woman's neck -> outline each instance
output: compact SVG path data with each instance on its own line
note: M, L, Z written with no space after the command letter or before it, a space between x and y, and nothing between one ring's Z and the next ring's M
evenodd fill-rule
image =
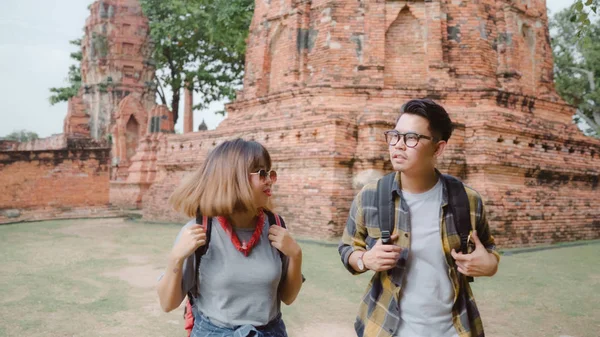
M232 227L237 228L256 228L256 215L252 212L237 212L229 215L229 220Z

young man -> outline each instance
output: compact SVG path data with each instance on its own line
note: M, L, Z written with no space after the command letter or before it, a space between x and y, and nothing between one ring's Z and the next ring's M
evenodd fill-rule
M470 225L473 229L470 239L475 245L466 255L461 252L461 242L453 214L450 209L462 206L449 204L448 189L450 178L442 175L435 167L437 159L441 156L452 133L452 122L443 107L428 99L408 101L402 108L394 130L386 131L385 135L389 148L391 162L396 173L391 189L394 211L390 217L394 222L387 228L393 228L390 244L382 244L379 218L382 214L376 182L366 185L354 199L339 248L342 262L353 275L372 269L375 273L361 302L355 327L358 337L475 337L484 336L482 324L467 277L492 276L497 272L499 258L488 225L482 200L477 192L458 182L459 188L464 188L469 205ZM452 197L452 203L457 203L458 198Z

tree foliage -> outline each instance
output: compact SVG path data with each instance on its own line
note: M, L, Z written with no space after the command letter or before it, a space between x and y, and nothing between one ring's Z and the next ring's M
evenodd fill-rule
M49 99L51 105L54 105L60 102L67 102L71 97L76 96L78 92L82 82L80 65L82 58L81 43L82 39L77 39L68 42L73 45L78 46L78 51L70 54L70 58L78 62L74 65L70 65L66 81L68 82L68 86L64 87L58 87L50 88L51 95Z
M162 103L169 106L174 114L174 119L176 123L179 115L179 103L183 88L186 87L200 94L201 99L193 108L204 109L212 102L227 99L231 100L235 98L235 91L241 89L245 62L246 40L254 9L254 0L141 0L143 12L149 18L150 34L152 42L152 57L155 63L158 95ZM76 95L81 85L81 73L79 64L70 67L67 80L70 86L59 88L51 88L50 102L54 104L65 101ZM81 62L81 51L70 55L74 59ZM72 44L80 45L81 40L75 40ZM167 91L171 96L167 98Z
M178 116L180 93L184 86L201 94L201 100L194 109L205 109L211 102L235 98L235 91L241 87L245 60L246 39L254 7L254 0L142 0L142 7L150 22L150 33L154 46L152 58L156 61L159 96L165 105L167 101L163 87L169 87L172 94L171 107L176 122Z
M37 133L25 130L22 130L18 131L14 131L3 138L6 140L9 140L21 142L26 142L34 140L39 139L39 137Z
M577 30L576 36L580 38L582 34L584 34L586 30L588 30L591 24L592 16L595 14L600 14L599 8L599 4L597 0L576 0L569 9L569 20L577 25Z
M590 130L586 130L588 134L600 136L600 20L598 19L589 22L589 26L581 32L578 21L573 20L573 15L577 15L577 9L573 6L555 14L551 20L552 43L554 58L554 68L556 89L564 100L578 108L576 119L583 119L590 126ZM596 0L591 3L597 5L600 0Z

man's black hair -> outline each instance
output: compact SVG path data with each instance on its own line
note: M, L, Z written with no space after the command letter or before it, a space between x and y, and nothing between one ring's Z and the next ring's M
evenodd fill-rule
M451 135L453 130L453 124L448 114L444 108L430 99L413 99L404 104L400 109L400 116L404 114L411 114L421 116L429 121L429 128L433 135L438 140L443 140L447 142Z

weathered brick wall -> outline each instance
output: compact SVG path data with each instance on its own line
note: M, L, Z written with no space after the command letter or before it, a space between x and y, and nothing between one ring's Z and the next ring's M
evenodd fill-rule
M68 108L66 116L63 123L63 133L66 135L77 135L81 137L90 137L90 128L89 124L90 120L89 116L86 112L86 107L82 97L85 89L80 87L77 96L71 97L68 101Z
M18 146L20 143L17 141L8 140L0 139L0 151L4 151L15 150Z
M109 201L109 175L108 166L109 148L99 149L72 149L37 151L6 151L0 152L0 210L19 210L23 213L34 213L36 209L41 213L67 211L72 208L85 207L107 206Z
M296 233L331 236L340 234L339 222L344 221L353 196L351 170L353 145L345 141L355 136L354 127L340 115L307 110L314 108L299 102L306 102L307 97L299 97L294 100L286 101L277 107L272 104L266 113L261 105L256 105L251 113L240 114L235 118L228 119L226 124L236 125L234 133L229 129L169 136L166 146L160 148L158 156L158 173L156 181L144 197L143 202L144 217L151 220L172 221L185 221L169 208L166 201L181 179L192 170L199 168L207 153L224 140L234 138L238 136L259 141L267 147L273 159L273 168L277 170L280 178L274 188L275 202L278 206L277 211L290 220L290 225ZM297 109L307 109L302 112L313 116L303 119ZM325 101L327 97L319 97L314 101Z
M88 206L66 207L51 207L53 206L22 209L16 209L0 210L0 224L3 224L19 222L40 221L62 219L100 218L121 217L126 216L126 213L122 210L106 205L101 206Z
M492 116L481 123L466 127L472 136L468 139L467 182L475 187L485 198L493 231L502 246L518 246L588 239L600 238L600 208L595 205L600 195L600 142L580 135L572 126L568 128L554 125L555 133L549 133L549 121L525 116L505 108L492 107L486 115Z
M124 98L130 95L135 96L144 111L142 119L136 114L137 121L145 131L148 125L145 120L147 113L156 105L155 100L156 89L146 84L153 81L154 75L153 63L149 62L151 50L148 46L150 42L148 20L143 14L139 1L121 0L96 0L89 6L90 14L86 21L85 34L82 40L82 53L81 72L84 91L82 97L89 120L89 135L95 139L104 139L107 134L115 133L111 128L116 124L126 125L127 121L114 121L115 117L127 115L128 109L119 111L119 105ZM123 130L117 130L122 137ZM125 156L120 160L127 160Z
M123 170L126 172L116 172L117 168L112 166L112 179L110 185L110 203L114 206L126 209L138 208L142 208L142 197L150 187L154 181L157 173L156 164L158 148L164 143L165 134L161 133L152 133L140 140L139 145L130 165ZM124 175L127 177L125 181L117 181L114 179L120 175ZM163 106L162 109L166 110Z
M209 151L222 141L238 136L259 141L268 148L280 177L274 189L277 211L287 218L294 232L317 237L331 237L341 234L352 199L361 186L390 170L389 157L381 132L394 126L400 104L411 97L411 92L392 97L358 94L352 90L317 89L300 91L268 101L250 101L230 106L230 115L216 131L169 136L159 152L157 181L143 199L144 216L148 219L166 221L185 221L169 208L166 202L171 192L189 171L198 167ZM492 231L502 246L529 245L600 237L599 225L600 209L589 207L597 198L600 173L600 142L580 135L574 126L560 123L568 114L562 105L541 100L535 101L539 109L521 108L523 96L510 98L519 103L518 107L508 106L487 92L481 92L479 96L468 98L462 94L444 94L439 101L446 106L457 126L439 166L441 170L459 176L480 192L487 204ZM571 206L563 206L560 202L574 197ZM548 130L561 130L554 135Z
M151 184L143 184L138 182L134 183L130 183L123 181L110 181L110 193L109 198L111 205L124 209L137 209L141 208L142 196L149 188Z
M552 85L552 62L545 4L542 0L527 4L504 0L411 2L399 1L257 1L248 41L244 87L235 103L228 106L228 117L215 131L168 137L157 157L157 181L142 200L146 219L182 221L181 217L169 210L166 200L188 170L199 167L207 152L223 140L239 136L260 141L269 149L281 178L274 189L275 200L294 232L319 237L339 236L343 228L353 196L364 184L390 171L389 155L381 132L393 127L401 104L412 98L428 97L444 104L457 126L439 166L441 170L460 177L480 192L488 206L490 225L501 246L529 245L572 240L600 238L600 208L594 206L599 197L600 161L600 141L582 136L570 120L575 111L558 97Z
M26 142L19 143L12 149L18 151L31 151L48 150L52 150L63 149L67 147L67 136L63 134L57 134L46 138L38 139Z
M11 151L37 151L60 150L71 148L75 149L92 148L102 148L107 147L107 142L103 140L98 141L90 138L75 136L64 134L56 134L49 137L26 142L17 142L2 150Z

